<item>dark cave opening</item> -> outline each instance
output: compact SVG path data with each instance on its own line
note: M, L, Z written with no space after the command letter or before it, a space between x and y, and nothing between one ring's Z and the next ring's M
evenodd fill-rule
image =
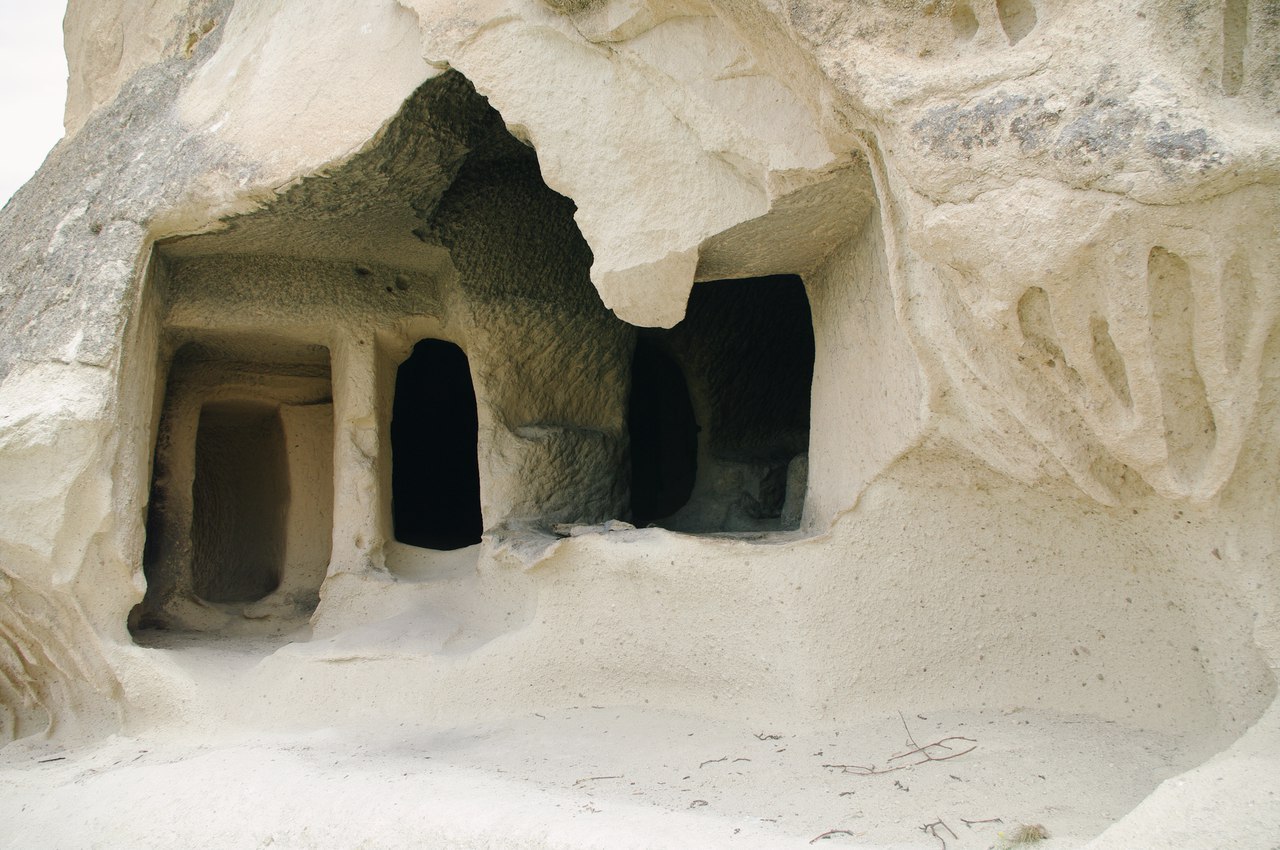
M479 542L483 531L477 450L478 426L476 399L466 354L455 344L434 338L420 341L397 371L391 426L392 464L392 517L395 538L402 543L435 550L459 549Z
M658 520L665 527L688 532L783 530L799 526L805 489L815 348L811 310L802 279L794 274L705 282L694 285L684 320L669 330L642 329L636 349L629 421L632 444L632 506L637 526Z
M632 362L631 388L627 421L630 437L632 522L640 528L673 514L688 502L696 479L699 429L684 376L677 362L648 337L641 336L637 340Z

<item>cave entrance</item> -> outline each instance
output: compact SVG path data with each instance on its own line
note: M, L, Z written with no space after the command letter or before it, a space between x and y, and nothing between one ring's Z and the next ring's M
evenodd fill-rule
M628 408L631 460L631 502L633 522L640 527L674 514L687 503L692 493L697 472L698 428L686 381L678 363L653 338L641 336L637 340L632 362L631 391Z
M289 477L284 434L278 406L262 402L236 401L204 404L200 412L196 441L191 533L193 590L200 599L216 603L242 603L260 600L279 587L284 562L287 516L290 496Z
M246 634L293 629L313 613L329 563L332 537L334 428L329 350L322 345L255 333L221 334L174 332L172 356L165 365L166 391L158 417L143 562L147 586L144 600L129 614L131 630L214 631L231 628Z
M633 385L629 418L633 457L633 513L639 526L653 520L664 527L687 532L762 532L797 528L800 523L806 486L811 396L815 351L811 309L802 279L794 274L696 283L691 293L684 321L669 330L641 329L633 366Z
M483 529L478 466L478 420L476 400L467 357L456 344L436 339L423 339L397 370L391 426L392 464L392 514L395 539L408 545L437 550L453 550L479 543Z

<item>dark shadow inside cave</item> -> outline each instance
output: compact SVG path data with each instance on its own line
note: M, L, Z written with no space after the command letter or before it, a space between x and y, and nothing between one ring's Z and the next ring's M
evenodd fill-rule
M261 402L231 401L205 404L201 409L196 441L191 542L193 591L206 602L239 603L255 601L269 595L279 584L284 561L286 522L290 493L284 433L277 406Z
M699 427L695 417L686 382L678 363L650 338L638 337L632 362L632 379L627 422L630 436L632 521L640 528L673 514L687 503L692 493L697 471Z
M478 543L483 529L477 453L478 424L476 400L467 357L457 345L434 338L420 341L397 371L391 426L392 462L392 514L395 538L405 544L437 550L452 550Z
M641 329L633 366L631 404L628 418L632 447L632 513L639 526L650 522L685 532L772 531L798 527L806 483L811 391L815 352L812 317L803 282L796 274L698 283L692 291L684 321L669 330Z

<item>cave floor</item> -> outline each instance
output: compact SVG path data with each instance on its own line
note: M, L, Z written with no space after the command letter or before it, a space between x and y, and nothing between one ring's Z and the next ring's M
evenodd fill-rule
M673 712L584 705L493 722L439 728L402 723L264 733L236 729L209 736L174 727L144 736L117 736L72 749L21 742L0 752L0 847L460 848L745 848L860 847L964 850L1004 846L1000 836L1024 824L1042 824L1050 837L1040 848L1079 847L1140 802L1160 781L1194 764L1198 757L1175 739L1090 718L1031 711L870 715L857 725L825 729L737 726ZM910 750L907 732L924 751L893 761L890 757Z

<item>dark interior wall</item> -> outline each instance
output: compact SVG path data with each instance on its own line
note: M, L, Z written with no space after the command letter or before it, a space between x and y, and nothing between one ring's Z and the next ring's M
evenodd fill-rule
M632 509L637 521L660 519L682 511L667 525L687 531L779 529L788 492L791 461L808 450L811 392L815 351L811 312L802 280L793 274L767 277L702 283L693 287L685 319L670 330L642 329L636 351L629 421L632 426ZM689 443L702 433L697 463L688 461ZM684 477L697 474L692 493L685 490ZM697 420L685 408L686 385Z
M785 460L807 450L815 347L809 302L801 279L793 274L770 277L700 283L693 287L685 320L669 331L671 348L684 366L695 392L702 393L709 416L709 450L716 457L732 460Z
M201 410L196 441L195 474L193 487L192 568L193 589L197 596L209 602L228 603L255 601L269 594L278 586L284 561L289 489L287 459L283 430L277 406L258 402L220 402L207 404Z
M479 542L483 530L477 450L478 424L476 401L466 354L455 344L434 339L421 340L397 371L391 424L392 464L392 510L395 538L401 542L420 547L443 550L457 549Z
M628 409L628 429L630 438L631 494L632 522L640 527L673 514L688 502L696 480L699 429L684 376L677 362L652 337L640 336L637 341L632 362L632 381Z
M575 223L573 203L549 189L542 180L535 152L507 136L470 156L425 226L449 251L470 313L469 348L476 353L477 390L494 432L483 439L481 468L496 502L485 502L486 522L597 522L622 515L625 508L625 402L634 329L617 320L603 305L590 280L592 256Z

